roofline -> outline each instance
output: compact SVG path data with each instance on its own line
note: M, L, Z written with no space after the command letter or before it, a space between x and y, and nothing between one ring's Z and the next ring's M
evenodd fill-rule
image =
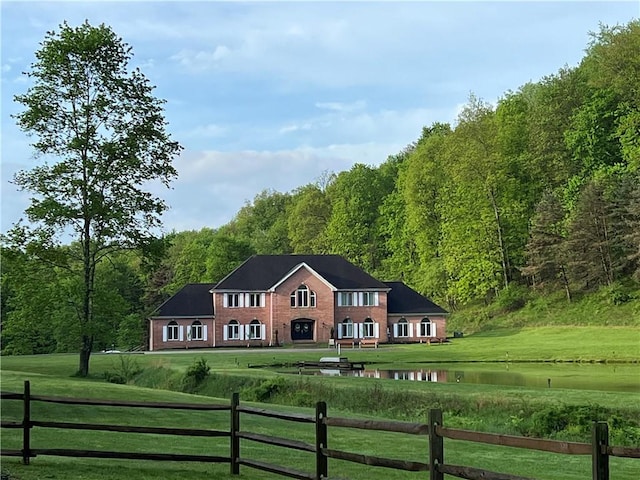
M222 289L217 289L213 288L208 292L212 294L217 293L267 293L270 291L268 290L258 290L236 289L228 289L230 288Z
M180 316L151 316L146 318L149 320L154 320L175 319L189 319L210 318L215 319L215 314L210 315L208 314L206 315L202 315Z
M232 275L245 264L251 260L253 258L258 256L254 254L249 257L243 262L234 269L228 274L215 284L211 290L210 289L210 293L213 293L213 290L215 290L217 285L221 284L223 282Z
M297 265L281 278L278 282L268 289L268 291L273 292L282 284L291 277L291 276L302 268L306 268L308 270L321 281L333 291L337 291L336 287L329 282L305 262L301 262L301 263Z
M449 315L449 312L444 311L446 312L387 312L387 315L400 315L404 316L415 315L422 315L427 316L440 315L444 316Z

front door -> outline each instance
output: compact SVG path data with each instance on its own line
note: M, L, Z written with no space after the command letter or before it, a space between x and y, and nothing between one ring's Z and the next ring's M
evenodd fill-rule
M314 321L310 319L299 319L291 321L291 337L293 341L313 341L313 329Z

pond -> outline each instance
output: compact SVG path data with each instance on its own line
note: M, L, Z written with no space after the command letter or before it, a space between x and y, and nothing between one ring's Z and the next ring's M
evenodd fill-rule
M418 364L402 365L365 365L364 370L312 369L303 369L294 373L314 375L334 375L408 381L438 382L484 384L527 387L532 388L562 388L588 390L640 392L640 364L590 364L568 363L505 363Z

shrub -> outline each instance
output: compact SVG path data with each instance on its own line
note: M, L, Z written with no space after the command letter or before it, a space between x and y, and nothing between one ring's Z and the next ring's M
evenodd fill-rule
M192 393L203 383L210 373L210 368L207 363L206 359L202 358L195 361L187 370L183 379L183 391L185 392Z
M121 384L126 384L133 381L135 377L141 373L142 371L136 360L129 355L118 355L119 362L112 363L113 371L105 371L103 375L106 381L110 383Z
M500 311L505 313L514 311L523 308L527 301L529 293L527 287L512 283L507 287L500 291L495 300L494 304Z

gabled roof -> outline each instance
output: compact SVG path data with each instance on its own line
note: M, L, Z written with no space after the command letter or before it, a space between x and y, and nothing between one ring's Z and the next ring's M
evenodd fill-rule
M187 284L180 290L161 305L154 313L151 317L213 317L213 303L212 298L209 292L215 284L211 283L204 283L200 284Z
M391 288L387 296L387 312L390 314L447 314L448 312L424 296L409 287L402 282L385 282L386 285Z
M284 277L300 264L304 263L319 275L329 284L340 290L358 290L362 289L381 290L388 290L387 285L368 274L339 255L254 255L247 260L216 285L212 290L267 291L278 283Z

